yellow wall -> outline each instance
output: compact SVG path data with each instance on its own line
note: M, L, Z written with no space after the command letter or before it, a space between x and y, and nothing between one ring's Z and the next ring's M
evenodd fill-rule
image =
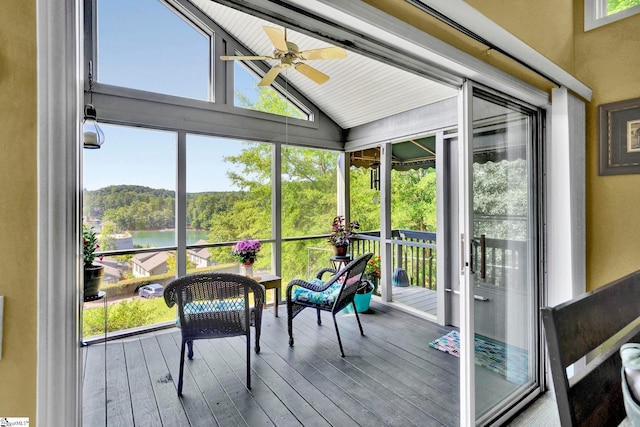
M574 6L572 0L534 1L527 0L466 0L467 3L534 49L570 73L574 73L574 49L573 14Z
M0 205L0 295L5 295L2 359L0 363L0 416L29 417L35 426L36 360L36 291L37 211L36 184L36 20L34 0L2 2L0 17L0 186L2 190Z
M590 289L598 287L626 274L640 269L640 174L598 176L598 128L597 105L640 97L640 18L639 14L587 32L583 32L583 14L576 13L575 27L576 31L576 76L593 89L593 98L586 111L587 125L587 179L586 183L587 201L587 276ZM576 8L582 10L582 1L578 1Z

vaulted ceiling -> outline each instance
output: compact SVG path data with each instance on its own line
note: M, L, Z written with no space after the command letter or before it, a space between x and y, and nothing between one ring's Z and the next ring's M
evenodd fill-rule
M318 60L308 61L309 65L330 76L330 80L321 86L294 70L289 69L280 74L341 127L347 129L374 121L456 96L457 90L353 52L348 52L346 59ZM264 20L216 3L210 0L191 0L195 5L249 50L239 54L268 55L273 54L273 46L262 28L263 26L282 27ZM299 46L301 50L308 50L331 46L330 44L293 30L287 29L287 39ZM268 66L277 65L276 61L268 60Z

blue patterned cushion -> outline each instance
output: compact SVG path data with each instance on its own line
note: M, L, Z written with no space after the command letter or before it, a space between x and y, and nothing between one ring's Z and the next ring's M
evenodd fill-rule
M316 292L300 287L295 287L293 293L293 300L296 301L307 302L322 305L333 305L339 293L341 286L339 283L335 283L322 292ZM320 279L313 279L311 283L318 286L324 285Z
M198 301L187 303L183 306L183 311L186 316L194 314L216 311L220 311L239 312L244 311L244 300L238 299L239 300L227 301ZM180 328L180 318L176 317L176 326Z

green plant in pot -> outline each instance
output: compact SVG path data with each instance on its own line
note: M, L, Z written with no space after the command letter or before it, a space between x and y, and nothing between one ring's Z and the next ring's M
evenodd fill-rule
M371 257L366 266L364 274L364 278L370 281L373 286L373 293L379 296L378 286L381 273L381 259L379 255Z
M332 222L332 231L327 241L335 248L337 256L345 256L347 253L350 240L354 234L354 230L359 229L359 224L356 220L346 224L343 216L335 216Z
M98 295L99 290L104 272L104 266L98 265L94 265L93 263L96 258L96 252L99 248L96 233L93 228L83 223L83 249L84 271L84 301L95 299ZM101 261L102 256L98 257Z

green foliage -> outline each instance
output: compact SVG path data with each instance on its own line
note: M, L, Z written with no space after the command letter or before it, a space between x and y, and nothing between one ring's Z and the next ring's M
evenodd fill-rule
M284 97L270 86L255 86L258 93L258 98L256 102L251 102L248 96L240 92L236 92L235 95L238 105L245 108L285 116L302 119L306 119L305 114L293 104L285 99Z
M640 5L640 0L607 0L607 14L610 15L625 10L634 6Z
M175 223L175 196L173 191L130 185L115 185L92 191L84 191L84 215L99 219L103 221L102 244L103 250L115 249L115 244L107 236L118 232L130 230L155 230L169 228L173 228ZM188 226L195 229L206 229L210 227L209 222L214 214L227 211L238 200L247 195L240 192L205 192L187 195L187 205L186 214Z
M188 226L194 229L209 229L211 226L211 220L213 215L228 211L235 202L247 196L242 192L205 192L201 193L187 193L186 221Z
M101 234L100 235L101 250L104 251L114 250L118 248L116 248L115 241L112 235L117 233L118 231L115 224L112 221L102 222Z
M504 239L526 239L527 234L528 196L528 176L526 159L517 159L511 161L503 160L499 162L474 163L473 170L474 216L474 235L479 236L484 233L489 238Z
M380 191L370 188L370 169L350 167L350 202L351 212L350 217L359 221L361 231L372 231L380 229Z
M107 305L108 318L107 327L107 332L110 332L133 328L174 320L176 319L176 313L175 308L168 308L163 298L154 298L147 300L126 300L116 303ZM97 307L84 310L83 317L83 331L85 337L90 336L100 335L104 333L104 310L102 306Z
M400 171L393 170L391 178L392 196L392 210L391 215L393 229L406 229L420 231L436 231L436 174L435 169Z
M171 252L168 256L167 263L167 271L165 274L169 273L170 274L175 275L176 271L176 263L175 252ZM195 268L195 264L187 258L189 257L187 255L186 257L186 269L189 270Z
M85 224L82 225L83 237L83 255L84 267L91 267L96 257L95 253L100 247L98 243L96 233L92 227Z

